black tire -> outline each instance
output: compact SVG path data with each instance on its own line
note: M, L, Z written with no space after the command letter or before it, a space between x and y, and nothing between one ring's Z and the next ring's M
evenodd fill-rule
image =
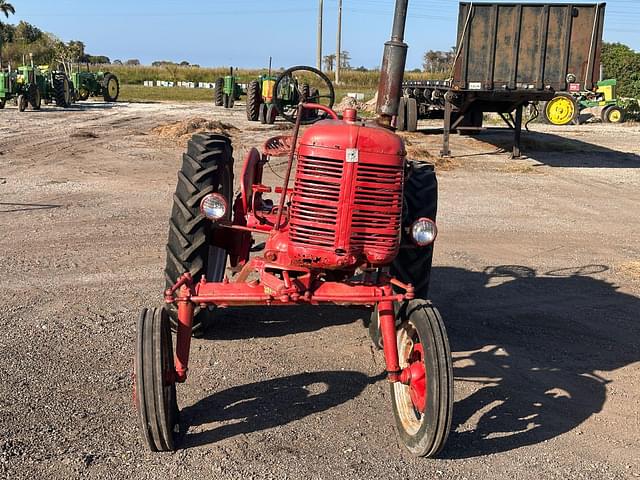
M117 101L120 91L120 87L118 78L114 74L108 73L104 75L103 84L103 98L105 102L113 103ZM87 96L88 99L88 93ZM86 100L86 98L83 99Z
M262 103L259 108L259 114L258 119L262 125L267 123L267 118L266 114L268 106L266 104Z
M90 96L90 92L87 90L83 88L82 87L79 91L78 89L76 96L78 101L86 101Z
M57 106L63 108L68 108L71 104L71 90L70 83L68 78L65 74L59 73L54 75L53 79L54 99Z
M227 256L226 252L210 244L214 225L200 213L200 201L206 194L216 192L223 194L231 208L233 189L233 150L229 138L221 135L209 134L197 134L189 141L187 151L183 158L182 167L178 174L178 181L174 198L167 245L167 256L165 272L166 287L172 286L181 275L189 271L197 282L205 274L208 281L220 282L224 278ZM212 316L212 311L196 307L193 328L194 335L199 335L205 331ZM174 305L168 305L168 312L173 325L177 325L177 312Z
M233 109L235 102L235 98L233 94L228 96L228 100L226 106L226 108L231 109Z
M267 124L271 125L275 123L278 113L278 112L275 105L273 104L272 104L267 107L265 117L266 124Z
M259 111L261 103L262 103L260 87L260 83L258 80L254 80L249 83L247 90L246 108L247 118L248 121L258 121L259 117Z
M418 106L416 98L407 98L406 103L406 130L409 132L416 132L418 127Z
M40 90L38 88L34 88L33 91L30 96L29 102L31 105L33 110L39 110L41 109L42 101Z
M224 79L222 78L218 78L215 83L214 100L214 105L217 106L224 106L223 98L224 92Z
M136 345L134 394L144 443L152 452L175 450L175 437L179 431L179 412L177 403L175 382L172 378L175 372L172 340L170 325L165 309L143 309L138 320Z
M401 97L399 102L398 109L398 113L396 117L396 131L405 131L407 122L407 101L405 97Z
M17 100L17 105L20 112L24 112L27 108L28 104L28 100L26 96L21 94L22 95L18 95Z
M450 431L453 409L453 374L451 352L445 327L439 312L429 303L422 300L413 300L404 305L399 314L402 321L397 333L398 348L401 368L407 367L410 362L420 362L425 366L426 380L424 384L424 411L417 407L410 394L411 388L398 382L390 385L393 410L399 437L403 445L414 455L424 457L434 457L443 449ZM423 389L416 383L414 387L417 391Z
M438 190L438 185L434 166L429 164L410 161L407 165L407 173L405 181L404 193L402 230L402 244L410 248L401 248L391 267L391 274L403 282L411 283L415 289L416 297L426 300L428 297L434 247L434 243L424 248L415 246L408 231L414 222L420 218L425 217L435 221L437 216Z
M229 108L229 95L225 93L224 92L223 97L222 105L225 109Z
M6 105L6 99L2 98L4 99L0 99L0 110L4 109Z

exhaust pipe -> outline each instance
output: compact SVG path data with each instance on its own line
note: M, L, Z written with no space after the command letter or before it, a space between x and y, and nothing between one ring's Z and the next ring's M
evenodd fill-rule
M399 102L402 92L402 85L406 63L408 46L404 42L404 36L408 5L408 0L396 0L395 10L391 40L385 43L384 53L378 90L378 98L376 110L378 124L385 127L390 127L392 119L398 112Z

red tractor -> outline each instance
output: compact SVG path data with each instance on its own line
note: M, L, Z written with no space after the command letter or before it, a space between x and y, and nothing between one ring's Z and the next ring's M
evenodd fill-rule
M215 317L217 308L249 306L336 305L369 307L372 311L370 330L375 343L383 349L394 414L401 442L415 455L434 457L446 443L452 420L453 382L451 354L445 327L437 310L426 300L436 228L437 187L433 167L406 161L405 143L391 129L400 98L407 48L403 41L408 0L397 0L392 39L386 43L378 99L378 118L371 124L357 118L356 110L346 110L341 118L324 104L300 102L293 135L272 137L259 150L254 148L245 156L237 198L233 199L233 162L231 141L224 135L196 134L187 147L174 199L167 250L165 308L144 309L138 321L135 369L135 399L145 443L153 451L174 451L179 430L176 385L187 379L191 337ZM273 188L262 183L263 169L273 157L289 157L283 185ZM318 118L326 117L301 132L301 125L310 112ZM176 333L176 353L173 352L172 324ZM257 236L267 237L262 244L254 240ZM227 267L233 274L231 279L226 276Z

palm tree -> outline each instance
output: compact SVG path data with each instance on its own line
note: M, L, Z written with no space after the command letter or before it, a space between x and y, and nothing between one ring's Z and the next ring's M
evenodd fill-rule
M9 14L15 14L15 9L12 4L9 3L5 0L0 0L0 13L4 13L5 17L9 18Z

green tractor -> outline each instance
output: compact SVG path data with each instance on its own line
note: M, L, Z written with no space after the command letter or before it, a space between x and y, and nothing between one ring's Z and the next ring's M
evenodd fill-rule
M242 88L238 81L238 77L234 75L234 70L231 66L229 75L217 79L215 83L214 104L217 106L222 106L225 108L233 108L235 101L240 99L241 95L244 93Z
M41 90L42 98L46 104L55 103L57 107L65 108L69 108L72 104L74 100L73 95L73 88L68 76L64 71L51 69L48 65L38 67L43 76L44 80Z
M249 84L247 90L246 112L248 121L259 121L264 124L273 124L279 114L289 121L293 121L298 105L302 99L307 103L326 103L327 107L332 108L335 100L335 95L332 83L322 72L312 67L302 66L295 66L285 71L276 78L269 74L260 77ZM302 124L314 123L320 113L313 110L305 110Z
M585 109L597 107L602 107L601 116L603 123L623 123L625 120L626 113L617 95L617 79L610 79L598 82L596 91L590 91L558 92L554 98L543 105L543 116L546 122L553 125L562 126L579 122L580 113Z
M105 102L113 103L117 101L120 91L120 85L117 76L109 72L92 72L88 71L78 71L72 74L71 77L75 98L80 101L84 101L91 97L102 97Z
M14 71L10 70L0 72L0 109L3 109L9 100L14 100L20 112L25 111L29 105L35 110L40 110L42 101L42 93L45 87L45 79L41 72L38 68L29 66L23 66Z

